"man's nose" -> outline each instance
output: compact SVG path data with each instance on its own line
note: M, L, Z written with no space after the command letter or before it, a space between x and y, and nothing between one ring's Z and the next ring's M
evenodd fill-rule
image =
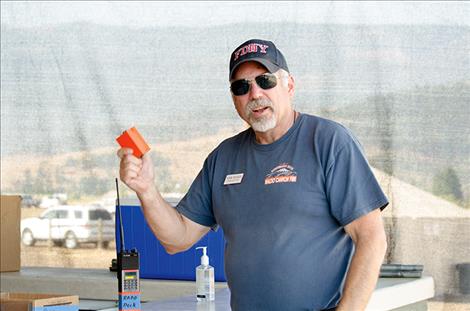
M250 87L249 94L250 100L255 99L257 99L261 97L262 95L262 88L259 87L255 81L253 81L250 83Z

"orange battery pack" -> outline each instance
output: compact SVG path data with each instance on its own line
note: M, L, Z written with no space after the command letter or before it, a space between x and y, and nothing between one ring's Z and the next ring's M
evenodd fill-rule
M118 138L117 136L116 140L122 148L129 148L133 150L133 155L139 158L144 154L150 150L150 148L143 138L141 134L139 133L135 127L133 127L123 132Z

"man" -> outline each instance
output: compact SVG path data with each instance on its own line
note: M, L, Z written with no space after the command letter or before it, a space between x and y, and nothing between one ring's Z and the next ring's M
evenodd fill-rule
M175 209L165 202L154 185L153 165L147 154L140 160L131 155L131 149L119 149L121 180L137 193L142 204L144 214L152 230L168 252L173 254L188 249L212 228L222 226L226 243L225 256L225 270L231 294L231 306L233 310L364 310L375 286L386 248L386 240L380 212L388 203L371 170L358 142L348 130L335 122L297 112L292 107L295 85L284 57L272 42L254 39L241 44L231 55L229 76L233 101L238 114L252 127L221 143L205 160L203 167L188 192Z

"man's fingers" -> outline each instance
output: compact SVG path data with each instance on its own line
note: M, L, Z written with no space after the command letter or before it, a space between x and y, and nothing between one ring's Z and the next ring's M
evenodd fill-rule
M132 149L124 148L118 151L118 156L122 156L120 163L120 179L128 185L133 182L133 180L137 178L140 174L142 167L142 160L137 158L132 155ZM130 150L130 154L129 151Z
M127 155L131 155L133 152L134 151L130 148L122 148L117 151L117 156L122 159L123 157Z
M120 177L123 182L127 184L139 176L139 172L133 168L131 168L127 167L120 170Z
M121 160L121 164L120 162L121 167L130 166L142 167L142 160L135 157L136 156L130 155L125 155Z
M142 168L142 163L136 163L130 162L124 163L124 161L121 161L120 170L121 173L124 174L131 172L136 172L134 173L139 174Z
M152 161L149 153L144 154L142 158L138 158L133 155L133 150L129 148L122 148L117 151L117 155L120 159L120 167L119 172L120 180L124 182L128 187L137 192L148 187L149 180L151 180L153 175L152 167L151 163Z
M125 174L130 172L134 172L138 175L139 175L141 170L142 170L142 166L137 166L139 165L130 164L132 165L125 165L121 166L120 170L120 174Z
M129 173L122 173L120 177L123 182L128 185L136 178L137 174L131 172Z

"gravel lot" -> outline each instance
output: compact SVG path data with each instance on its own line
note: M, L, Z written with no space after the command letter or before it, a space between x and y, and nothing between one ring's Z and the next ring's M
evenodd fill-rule
M68 249L60 247L49 247L47 242L38 243L33 247L23 246L21 248L21 266L28 266L60 267L77 268L85 268L108 269L113 258L116 258L116 251L113 244L107 249L96 248L94 244L84 245L76 249Z

